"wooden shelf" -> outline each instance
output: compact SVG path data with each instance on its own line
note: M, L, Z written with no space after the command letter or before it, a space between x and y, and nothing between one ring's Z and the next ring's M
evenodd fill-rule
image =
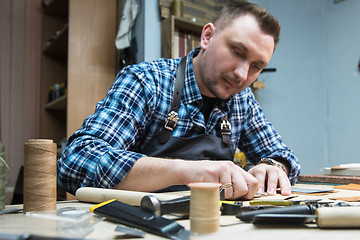
M86 117L92 113L97 102L102 99L113 82L116 75L116 49L114 43L118 23L117 12L118 0L71 1L67 0L42 0L43 12L42 40L41 95L40 137L51 139L58 143L76 131ZM64 84L67 88L66 95L48 103L49 91L56 84Z
M67 58L68 40L68 24L65 24L63 28L57 32L53 40L51 41L47 41L43 53L49 55L59 57L64 60L68 59Z
M57 99L53 101L52 101L45 105L45 109L50 110L66 110L67 106L67 96L62 96Z
M50 87L56 84L67 84L67 78L68 34L68 21L69 0L42 0L43 15L42 36L42 55L43 53L42 64L41 96L40 137L51 139L58 144L66 135L67 97L63 96L51 102L48 103Z
M196 23L183 18L176 17L172 16L173 19L174 17L174 23L176 28L182 29L186 31L191 32L195 34L200 35L202 30L203 26Z
M198 44L200 39L202 28L203 26L191 21L171 15L169 18L162 20L161 26L162 30L161 37L161 56L165 58L175 58L182 57L190 51L194 49ZM183 39L180 41L185 41L180 48L181 43L180 43L179 39Z
M67 18L68 17L69 1L70 0L60 0L62 1L56 0L42 0L42 6L44 10L44 13L59 17Z

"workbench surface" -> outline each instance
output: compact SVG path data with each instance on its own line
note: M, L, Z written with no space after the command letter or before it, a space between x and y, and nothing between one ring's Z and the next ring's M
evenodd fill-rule
M36 212L25 214L21 211L14 213L8 213L0 215L0 239L5 239L7 234L11 234L10 239L26 239L26 234L50 237L46 239L55 239L53 237L63 237L71 239L77 238L94 239L142 239L140 238L132 238L122 232L115 231L118 224L107 221L87 212L93 204L74 201L69 201L65 202L58 202L57 207L57 212L62 212L67 214L59 217L55 210L46 212ZM218 240L231 239L254 239L258 240L281 239L289 239L293 240L302 239L320 239L333 240L344 239L348 240L353 239L360 239L360 229L319 229L316 224L298 225L255 225L241 221L234 216L221 216L220 223L220 229L217 233L198 235L194 234L190 239L214 239ZM353 190L335 189L335 191L325 195L320 196L308 195L296 193L292 200L308 200L321 198L324 202L330 200L334 197L360 197L360 191ZM298 184L294 187L310 189L324 189L333 188L333 185ZM190 230L190 220L178 220L179 224L183 225L186 229ZM158 236L146 233L143 239L165 239ZM7 205L5 210L22 208L22 205ZM284 199L284 196L277 195L269 197L260 197L267 199ZM358 201L352 205L360 205ZM70 222L66 220L72 218Z

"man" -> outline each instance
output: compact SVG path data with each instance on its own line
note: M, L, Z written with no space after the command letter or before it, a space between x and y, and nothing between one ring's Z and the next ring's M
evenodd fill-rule
M129 66L121 71L104 99L98 103L95 113L87 118L80 129L71 136L63 153L58 162L58 184L72 194L80 187L87 186L142 191L156 191L172 186L183 186L193 182L216 182L230 186L224 190L227 199L250 199L259 191L274 195L279 187L282 195L291 194L291 185L296 182L300 168L298 161L293 152L284 145L279 135L265 118L249 87L268 64L272 56L279 38L280 26L277 20L264 9L254 4L230 2L224 8L215 22L204 25L201 35L200 47L195 49L182 59L165 59ZM256 165L247 172L232 162L234 154L235 146L246 154L248 160Z

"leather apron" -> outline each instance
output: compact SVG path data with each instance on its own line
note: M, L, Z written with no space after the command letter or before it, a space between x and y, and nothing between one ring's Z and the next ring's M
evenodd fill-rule
M164 127L160 133L152 139L151 138L150 142L139 152L148 156L170 158L174 159L195 160L231 160L232 162L235 152L235 148L233 143L231 142L230 137L231 126L226 115L220 119L220 127L222 135L221 138L214 135L207 134L203 134L192 138L176 137L171 136L177 122L177 113L180 106L180 102L185 79L185 72L187 55L181 61L178 68L174 90L174 95L170 112ZM175 186L164 189L165 191L184 190L189 189L186 187Z

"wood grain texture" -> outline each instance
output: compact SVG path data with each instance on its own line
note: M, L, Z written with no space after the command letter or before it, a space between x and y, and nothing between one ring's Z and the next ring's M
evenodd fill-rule
M0 3L0 100L0 138L6 148L6 156L10 170L6 170L7 187L14 187L20 168L23 163L24 154L22 149L24 142L31 138L39 137L40 91L40 74L41 44L41 0L26 1L20 0L1 0ZM12 195L12 191L7 192L7 204L11 201Z
M196 19L196 22L201 25L205 24L208 22L212 22L225 3L229 0L183 0L183 18L190 20L192 19ZM159 0L158 2L160 9L160 13L162 18L166 18L170 17L171 13L171 6L172 0Z
M86 117L94 112L96 103L105 97L106 93L115 78L116 62L116 53L115 46L117 11L116 0L107 0L105 5L102 0L79 0L75 1L70 1L69 26L68 84L67 137L80 127L83 121Z
M360 184L360 177L354 176L333 176L321 174L316 174L312 175L303 175L299 176L299 182L304 182L323 183L327 183L344 184L355 183Z

